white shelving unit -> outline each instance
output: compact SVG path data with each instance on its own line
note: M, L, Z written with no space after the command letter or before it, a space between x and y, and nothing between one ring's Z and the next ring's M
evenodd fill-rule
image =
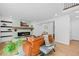
M7 17L5 18L0 18L0 42L10 41L13 37L13 33L12 24L12 18Z
M9 41L13 39L13 38L18 36L18 34L17 36L18 32L30 32L32 34L33 27L21 27L20 24L20 20L17 24L17 22L14 22L14 19L10 17L2 17L4 18L0 18L0 43L3 42ZM17 31L16 32L13 30L17 29ZM16 23L16 27L15 25Z

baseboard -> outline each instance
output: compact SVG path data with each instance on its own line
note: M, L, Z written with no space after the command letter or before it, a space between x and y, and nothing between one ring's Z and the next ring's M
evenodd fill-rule
M59 41L55 41L55 42L66 45L69 45L71 43L66 43Z

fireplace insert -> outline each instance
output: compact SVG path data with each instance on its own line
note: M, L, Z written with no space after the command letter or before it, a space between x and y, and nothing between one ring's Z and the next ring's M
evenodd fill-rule
M18 32L18 36L29 36L30 34L30 32Z

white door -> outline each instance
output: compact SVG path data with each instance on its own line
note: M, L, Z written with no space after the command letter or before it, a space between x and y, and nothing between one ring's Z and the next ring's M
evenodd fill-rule
M55 40L58 42L69 45L70 41L70 18L67 16L63 16L61 17L60 17L55 20Z
M48 33L53 35L53 22L49 23L48 24Z

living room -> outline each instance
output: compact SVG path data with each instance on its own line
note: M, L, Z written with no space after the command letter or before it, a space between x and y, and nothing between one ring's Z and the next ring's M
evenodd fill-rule
M78 48L79 46L79 34L78 36L79 32L78 28L79 10L78 12L79 8L78 9L79 5L78 3L0 3L0 55L3 56L16 56L14 55L23 56L64 56L62 55L67 56L77 56L79 55L78 51L79 52Z

